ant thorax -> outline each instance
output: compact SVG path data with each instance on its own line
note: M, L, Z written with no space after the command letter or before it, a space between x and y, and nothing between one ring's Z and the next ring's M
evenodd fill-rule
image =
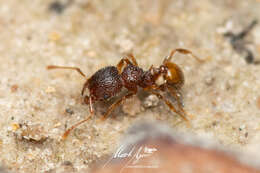
M124 87L130 90L135 91L137 90L137 86L141 83L143 72L143 70L137 66L130 64L128 64L123 70L123 72L121 74L121 79L122 77Z

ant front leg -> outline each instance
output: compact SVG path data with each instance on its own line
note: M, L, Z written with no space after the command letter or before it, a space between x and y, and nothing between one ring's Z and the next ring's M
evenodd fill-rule
M161 94L154 91L150 91L151 93L155 95L160 99L164 101L166 105L170 108L170 110L174 112L180 116L186 121L189 122L189 120L185 117L186 116L176 110L176 108L171 104L169 100L168 100L163 96Z
M183 54L188 55L192 55L190 56L194 58L201 63L205 61L203 60L202 60L195 55L190 51L186 49L178 48L173 50L172 50L170 54L167 58L164 59L163 64L165 64L167 62L171 61L172 58L177 52Z
M177 102L178 106L178 107L182 113L186 115L187 116L188 116L187 112L183 109L183 105L179 97L174 89L169 86L166 86L171 95L172 95Z

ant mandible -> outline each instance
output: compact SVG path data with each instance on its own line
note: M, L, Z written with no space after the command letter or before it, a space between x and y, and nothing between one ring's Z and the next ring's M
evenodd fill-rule
M128 93L111 105L108 109L104 115L101 120L106 119L112 111L124 101L137 93L138 87L140 87L149 92L155 95L160 99L164 101L167 106L174 112L181 116L184 120L189 121L186 117L187 113L185 111L182 107L182 104L178 95L179 91L184 83L184 76L182 71L180 67L176 64L170 61L175 53L189 54L198 61L203 62L190 51L186 49L177 48L171 51L170 55L164 59L162 64L157 68L152 66L146 71L139 67L137 62L135 58L132 54L128 54L126 58L121 59L117 66L108 66L101 69L94 73L91 77L87 79L85 75L79 68L75 67L56 66L54 65L47 66L47 69L68 69L75 70L79 73L86 78L86 80L81 93L83 97L85 91L87 87L89 90L89 96L84 96L84 102L89 105L89 108L91 115L85 119L75 124L65 131L63 135L64 140L74 128L85 122L89 120L94 113L93 104L97 101L105 101L118 94L124 86L128 91ZM167 91L176 99L179 110L176 109L171 102L157 91L161 91L163 92Z

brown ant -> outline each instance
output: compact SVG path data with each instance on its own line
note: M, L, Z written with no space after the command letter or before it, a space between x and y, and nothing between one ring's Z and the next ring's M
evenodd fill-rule
M152 66L146 71L139 67L136 60L132 54L128 54L126 58L121 59L117 66L108 66L103 68L99 70L86 80L81 93L83 95L86 88L90 89L89 90L89 96L84 96L84 102L89 105L89 108L91 115L85 119L77 123L68 129L63 135L64 140L68 135L74 128L90 119L94 112L93 108L93 104L97 101L105 101L118 94L124 86L129 92L121 98L110 106L104 115L101 120L106 119L112 111L124 101L137 93L139 87L155 95L160 99L164 101L167 106L174 112L181 116L184 120L189 121L186 117L187 113L185 111L182 107L182 104L178 95L180 90L184 83L184 76L182 71L180 67L176 64L171 61L173 55L177 52L190 55L199 61L203 62L190 51L185 49L176 49L171 51L170 55L163 60L163 64L156 68ZM178 110L162 95L157 91L167 91L174 97L177 102L179 110ZM75 70L79 73L86 78L84 74L79 68L75 67L68 67L51 65L46 67L49 69L70 69Z

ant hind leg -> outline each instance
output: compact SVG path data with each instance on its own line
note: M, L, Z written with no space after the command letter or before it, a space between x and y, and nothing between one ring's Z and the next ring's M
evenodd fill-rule
M127 56L128 58L129 56L135 66L138 66L138 64L133 54L132 53L128 53Z
M111 105L108 109L104 115L99 121L103 121L108 118L108 117L115 108L119 106L119 105L127 99L131 98L132 96L136 94L137 93L128 93L128 94L124 96L120 99Z
M75 70L84 77L86 78L86 75L79 69L81 68L76 67L72 67L62 66L51 65L47 66L48 71L49 70L54 69L68 69Z

